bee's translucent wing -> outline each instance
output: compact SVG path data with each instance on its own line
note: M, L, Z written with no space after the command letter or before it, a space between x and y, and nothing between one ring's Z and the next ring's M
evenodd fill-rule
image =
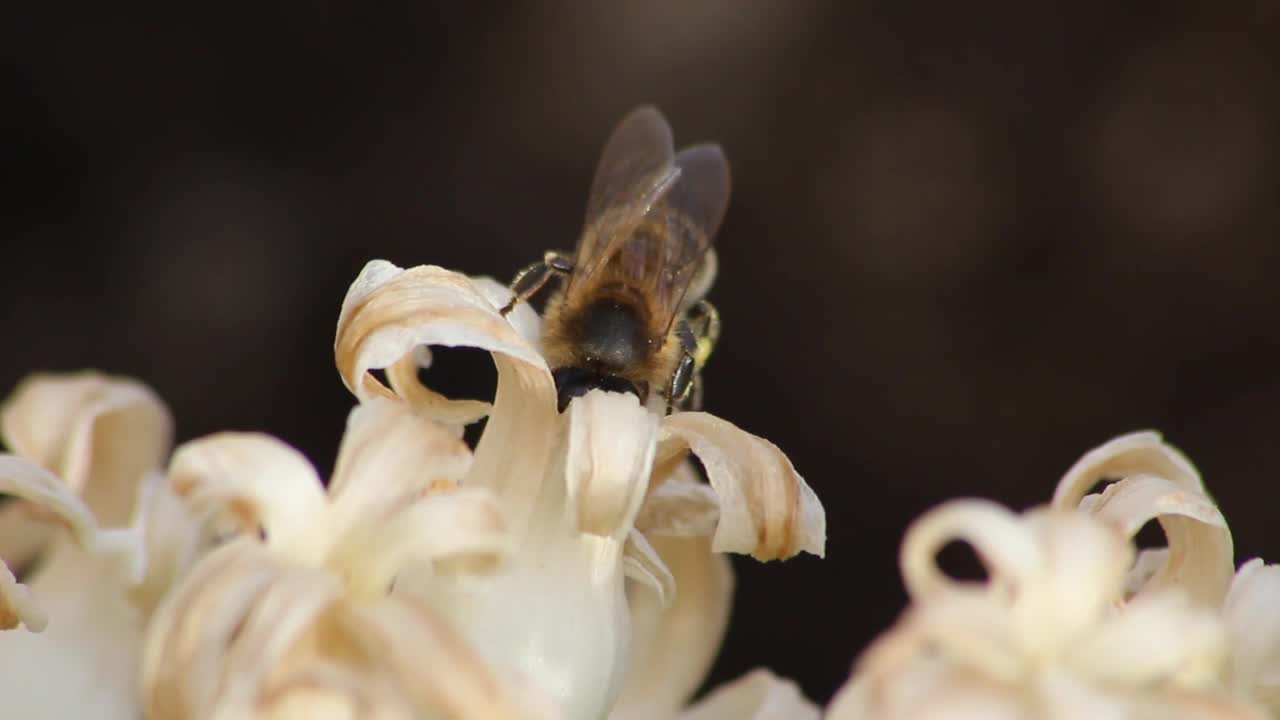
M651 327L663 333L669 331L690 284L714 239L726 212L730 190L729 170L724 154L718 145L704 144L684 149L674 160L678 178L612 254L611 277L618 277L648 300Z
M643 106L631 112L620 122L606 143L596 170L589 197L584 227L575 256L575 269L570 282L585 280L616 254L620 245L633 235L639 224L671 187L678 173L673 163L674 154L670 127L660 112L651 106Z
M673 186L651 211L651 215L665 226L658 252L661 257L661 270L652 277L653 297L659 305L653 309L664 327L669 328L690 284L722 224L728 205L731 189L729 166L722 149L716 144L699 144L682 150L673 161L679 176Z

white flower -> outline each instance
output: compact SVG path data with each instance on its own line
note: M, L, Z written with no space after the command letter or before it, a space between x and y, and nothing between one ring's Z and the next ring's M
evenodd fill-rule
M15 454L0 456L0 492L16 496L0 510L0 554L9 567L25 567L26 586L19 584L7 567L0 566L0 625L11 629L20 622L27 628L0 633L0 675L5 681L0 697L0 717L81 717L89 710L98 718L137 718L137 661L143 625L163 590L186 568L201 542L186 514L167 488L161 469L169 450L172 423L167 409L149 389L134 381L89 371L65 375L43 374L26 378L4 404L0 418L4 439Z
M723 632L731 586L727 563L712 553L741 552L765 560L824 550L825 518L816 496L776 447L706 413L679 413L662 418L641 407L634 396L594 391L573 402L562 416L556 410L556 389L537 346L538 318L527 306L517 307L509 322L496 311L511 296L504 286L433 267L403 269L375 260L357 277L344 302L335 344L338 369L348 387L365 403L388 397L457 430L487 413L490 418L461 487L489 492L501 507L513 539L513 552L501 570L460 583L441 583L408 571L397 579L397 590L418 596L457 624L487 661L531 678L573 718L603 718L622 692L615 717L673 717L705 675ZM417 370L430 364L430 345L477 347L491 352L499 373L494 403L449 400L420 385ZM762 707L789 696L786 686L759 675L743 682L735 695L714 697L739 717L751 717L737 702L751 697ZM688 452L698 455L707 471L709 486L687 469ZM370 371L385 367L389 388Z
M1061 480L1052 506L1018 516L991 502L954 500L924 515L906 532L900 561L911 604L899 623L868 648L828 713L833 720L923 718L1264 718L1247 693L1231 693L1223 680L1232 651L1231 635L1218 610L1231 576L1231 541L1225 524L1189 462L1152 432L1121 437L1084 456ZM936 552L953 539L969 542L983 562L990 578L984 583L961 583L948 578L936 567ZM1136 564L1131 538L1152 517L1159 520L1169 540L1169 549L1144 552ZM1098 495L1083 496L1099 480L1120 478ZM1259 674L1249 670L1244 685L1254 683Z

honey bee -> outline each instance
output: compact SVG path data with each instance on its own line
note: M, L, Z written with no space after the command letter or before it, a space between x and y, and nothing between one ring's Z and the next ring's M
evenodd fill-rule
M650 406L651 389L657 388L667 411L701 406L701 372L719 335L719 314L706 299L718 265L711 244L725 214L731 189L727 160L718 144L702 143L674 152L670 126L659 111L646 105L631 112L619 123L604 147L590 191L583 231L573 256L553 250L518 274L512 282L513 298L501 311L504 315L542 288L553 276L561 279L561 288L548 300L544 313L542 345L557 387L559 412L563 412L571 400L593 389L634 393L643 405Z

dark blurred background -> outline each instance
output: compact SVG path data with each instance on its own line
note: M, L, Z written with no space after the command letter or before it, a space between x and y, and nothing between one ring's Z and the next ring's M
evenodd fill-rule
M1158 427L1198 464L1232 524L1240 560L1263 553L1278 561L1276 440L1280 414L1277 266L1280 262L1280 6L1268 0L1234 3L847 2L843 3L546 2L514 10L420 3L388 6L292 0L241 8L57 11L39 2L9 8L0 49L12 89L5 93L5 155L12 187L2 198L4 386L31 370L94 366L147 379L174 407L182 440L225 428L268 430L297 444L327 471L351 401L331 364L339 302L366 259L435 264L505 279L548 247L573 247L599 146L627 109L652 101L668 114L679 144L714 138L724 144L735 172L734 198L719 240L722 273L712 296L725 317L724 339L708 370L708 409L781 445L820 495L829 513L828 557L762 566L742 558L736 615L714 681L766 663L824 701L844 678L856 654L903 606L895 558L903 527L926 508L955 495L987 495L1019 508L1047 501L1060 474L1083 452L1120 432ZM475 357L440 370L462 389L490 369Z

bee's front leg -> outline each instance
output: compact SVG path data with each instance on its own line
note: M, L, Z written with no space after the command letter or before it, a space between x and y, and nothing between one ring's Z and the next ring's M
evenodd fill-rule
M553 275L566 275L573 271L573 259L557 251L548 251L542 260L523 269L516 275L510 286L513 292L513 298L499 311L504 317L518 304L526 301L539 291Z
M718 312L712 304L702 299L693 306L677 324L676 335L681 344L681 358L672 376L667 393L668 413L677 408L697 410L701 409L703 385L701 372L712 352L720 334L720 321Z

